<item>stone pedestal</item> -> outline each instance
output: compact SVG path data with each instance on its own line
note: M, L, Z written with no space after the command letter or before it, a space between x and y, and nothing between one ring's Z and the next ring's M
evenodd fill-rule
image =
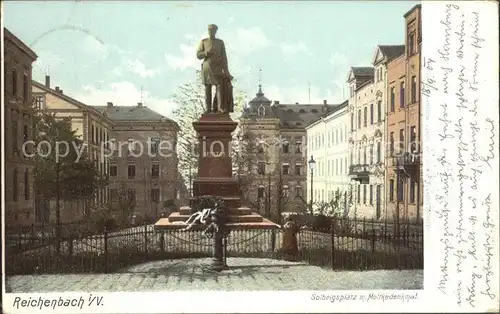
M232 175L231 147L232 133L237 128L237 123L231 120L229 113L224 114L205 113L198 121L193 123L194 128L198 134L199 146L198 177L193 180L193 198L188 206L182 206L178 212L174 212L167 218L160 219L155 225L155 229L159 231L167 229L181 229L185 227L184 223L190 216L193 203L197 197L208 195L217 196L223 199L225 204L229 209L227 226L230 230L239 229L276 229L280 226L262 217L250 208L242 206L238 182ZM224 270L225 262L224 237L216 233L213 238L214 242L213 262L209 269L216 271ZM206 228L203 226L196 226L196 228Z

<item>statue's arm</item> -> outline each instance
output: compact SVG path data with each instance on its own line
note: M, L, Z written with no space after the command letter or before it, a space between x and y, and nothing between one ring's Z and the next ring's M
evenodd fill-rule
M204 46L203 41L201 41L198 47L197 52L197 58L200 60L204 59L206 56L205 50Z

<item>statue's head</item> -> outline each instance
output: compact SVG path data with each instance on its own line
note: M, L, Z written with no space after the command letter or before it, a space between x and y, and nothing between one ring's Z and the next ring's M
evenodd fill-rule
M208 25L208 33L210 37L210 38L214 38L216 33L218 29L217 25L213 24L209 24L211 25Z

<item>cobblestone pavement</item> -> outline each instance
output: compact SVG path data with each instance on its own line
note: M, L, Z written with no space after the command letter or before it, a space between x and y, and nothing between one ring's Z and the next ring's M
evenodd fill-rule
M209 273L203 272L203 266L209 263L211 259L192 259L170 260L145 263L128 268L119 273L106 274L36 275L10 276L6 280L7 292L47 292L80 291L88 292L99 291L141 291L218 290L232 291L237 290L328 290L373 289L423 289L423 270L415 270L339 271L333 271L301 263L270 259L230 258L228 262L229 269L219 273Z

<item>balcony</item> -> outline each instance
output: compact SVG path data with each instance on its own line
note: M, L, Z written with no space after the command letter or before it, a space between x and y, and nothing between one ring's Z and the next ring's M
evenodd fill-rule
M356 165L351 165L349 168L349 175L353 181L358 181L362 184L366 184L369 183L370 166L366 164L354 164Z
M415 176L417 179L419 176L420 156L417 154L405 153L401 156L392 157L392 165L397 173L401 173L407 176Z

